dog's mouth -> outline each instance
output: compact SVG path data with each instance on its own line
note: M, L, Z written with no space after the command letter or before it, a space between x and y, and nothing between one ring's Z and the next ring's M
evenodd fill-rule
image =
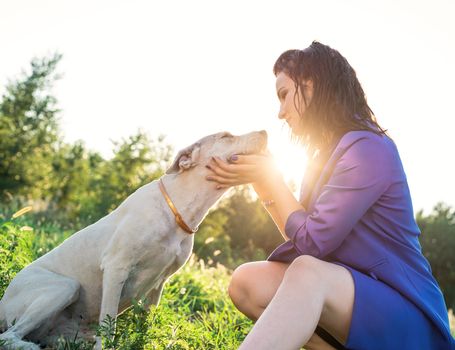
M268 141L268 137L266 131L262 131L257 133L258 137L256 140L258 140L252 145L254 146L250 148L244 153L248 155L251 154L260 154L266 151Z
M244 152L239 152L235 154L237 155L259 155L264 152L265 149L259 149L261 150L248 151Z
M246 146L243 151L232 154L229 158L229 159L234 155L259 155L265 152L267 148L267 138L268 140L267 134L264 130L259 132L255 132L252 139L246 144Z
M236 153L236 155L248 155L259 154L259 152L240 152Z
M232 154L227 157L226 161L228 162L232 162L236 156L240 156L247 155L255 154L256 153L248 152L236 152Z
M264 153L266 149L265 147L261 147L253 150L240 152L237 152L231 155L228 159L232 159L230 158L235 155L240 156L247 155L260 155Z

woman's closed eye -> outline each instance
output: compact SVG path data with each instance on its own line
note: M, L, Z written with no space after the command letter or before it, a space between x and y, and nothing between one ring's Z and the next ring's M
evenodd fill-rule
M278 96L279 100L284 100L286 96L287 92L287 90L281 90L278 92Z

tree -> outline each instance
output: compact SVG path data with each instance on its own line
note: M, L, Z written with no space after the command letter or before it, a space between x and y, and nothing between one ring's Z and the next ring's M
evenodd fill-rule
M48 59L33 59L31 63L31 70L29 74L23 73L21 78L8 84L0 104L0 196L4 197L7 192L13 195L21 195L27 197L40 197L46 194L49 184L48 177L51 170L51 157L54 152L59 135L57 120L57 115L59 111L56 107L56 100L50 93L51 86L59 76L55 72L56 67L62 56L56 53L54 56Z
M153 141L145 132L139 130L136 135L131 136L119 142L114 142L114 157L107 161L99 162L93 172L89 186L93 195L88 198L85 203L95 218L99 218L105 215L119 205L124 199L138 188L155 179L159 178L164 172L172 154L172 147L168 145L164 142L164 136L160 136Z
M241 187L234 190L233 194L219 207L227 218L224 228L225 235L230 236L232 255L236 265L246 261L265 259L270 252L283 241L282 237L275 225L263 207L259 200L252 198L247 187Z
M164 142L164 135L152 140L145 132L139 130L135 135L114 143L114 155L112 159L106 160L97 153L87 149L82 141L78 141L73 144L65 143L59 133L57 101L51 94L52 85L60 77L55 73L56 67L62 56L55 53L54 57L32 60L30 73L23 72L19 79L9 82L0 104L0 195L2 202L17 203L32 200L36 205L39 200L43 216L64 222L74 223L69 227L78 228L105 215L139 187L162 175L172 153L172 148Z
M433 274L437 280L444 294L445 300L448 307L455 309L455 215L455 211L444 203L438 203L429 216L424 217L421 210L417 215L417 222L422 232L420 239L423 253L430 263Z

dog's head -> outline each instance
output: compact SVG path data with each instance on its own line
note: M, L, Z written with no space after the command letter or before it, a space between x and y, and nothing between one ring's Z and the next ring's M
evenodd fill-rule
M267 133L264 131L253 132L238 136L234 136L228 132L221 132L204 137L190 146L180 150L175 158L173 163L165 174L176 174L200 165L205 166L212 157L218 157L225 161L229 159L231 155L238 154L248 154L259 153L265 149L267 145Z

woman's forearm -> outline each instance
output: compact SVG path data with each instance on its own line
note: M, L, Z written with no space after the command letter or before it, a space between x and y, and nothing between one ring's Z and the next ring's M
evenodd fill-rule
M270 205L272 206L264 206L267 211L271 217L286 242L289 238L286 236L285 231L285 223L283 219L282 219L274 205Z
M266 208L285 240L289 239L285 233L285 226L288 216L295 211L303 208L293 195L285 183L281 174L276 168L270 155L243 155L237 157L228 164L222 160L214 157L207 166L214 174L207 176L207 180L218 182L220 188L248 183L252 183L255 190L259 197L263 201L273 201L273 204L266 207Z
M285 224L290 214L295 211L303 208L299 202L295 198L282 178L280 178L268 184L253 184L253 187L261 200L264 202L269 202L273 199L273 204L270 204L265 207L274 222L285 240L289 239L285 232Z

